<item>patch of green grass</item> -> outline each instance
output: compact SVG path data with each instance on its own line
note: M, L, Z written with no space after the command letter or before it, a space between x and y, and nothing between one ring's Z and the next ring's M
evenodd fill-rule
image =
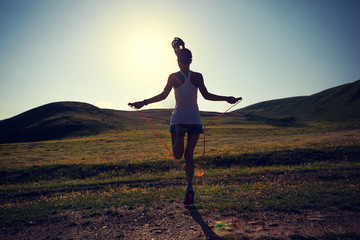
M206 209L217 210L224 215L235 215L242 212L263 211L271 210L272 211L298 212L305 209L330 210L334 208L347 210L360 211L360 192L357 185L352 181L339 181L319 182L297 181L291 182L267 181L265 182L259 182L229 185L216 185L202 186L199 190L199 194L201 203Z
M86 214L85 217L95 217L101 215L101 210L109 208L113 206L129 206L129 208L134 208L138 206L148 205L150 203L159 204L163 201L167 201L170 199L178 198L183 190L176 186L164 187L131 187L123 186L121 187L110 187L93 191L83 190L85 191L67 192L51 194L45 196L41 196L30 198L25 198L20 201L9 202L0 206L0 221L1 225L6 225L22 221L39 221L43 218L53 213L60 212L67 209L76 210L92 210ZM106 211L107 215L117 213Z
M8 170L0 170L0 179L3 186L10 186L17 185L23 188L27 185L42 185L49 188L51 185L58 186L60 182L66 185L82 185L99 184L115 182L160 180L170 178L182 178L182 172L178 165L171 159L166 160L156 159L148 161L121 162L117 164L93 164L51 165L37 166ZM345 162L352 161L356 163L357 159L360 159L360 148L348 146L346 147L329 148L322 150L300 149L263 153L243 154L235 156L229 155L220 155L213 158L207 157L204 162L204 169L227 169L235 167L247 167L251 166L258 167L266 166L303 165L324 162L328 163L335 162ZM197 166L201 160L198 158L195 161Z
M321 163L301 165L216 169L210 171L203 184L196 188L196 202L205 211L217 211L224 215L237 215L243 213L257 211L274 211L297 212L307 209L328 210L335 208L356 211L360 211L359 164L352 162L342 163ZM81 188L71 191L62 191L62 188L46 192L47 188L43 186L44 194L34 194L34 189L16 189L1 190L9 196L13 194L19 194L17 198L1 198L0 214L0 221L2 225L22 221L38 221L51 214L63 211L67 209L76 210L91 210L88 214L100 214L103 209L108 209L114 206L127 206L132 209L141 206L147 207L162 208L165 202L173 201L182 202L185 182L181 185L171 184L176 182L176 177L172 178L169 177L155 186L149 186L133 182L134 186L118 185L104 185L97 188ZM107 215L117 213L106 211Z
M196 188L196 204L200 205L203 211L217 211L227 215L235 215L248 212L265 210L294 212L306 209L342 209L359 211L360 167L360 137L358 129L347 129L335 130L326 125L285 128L263 125L257 123L234 123L232 118L224 118L213 124L207 129L206 156L204 163L205 173L202 184ZM162 208L165 202L182 202L186 182L184 173L178 166L150 129L138 128L127 132L113 133L74 139L27 143L0 144L0 226L23 221L27 222L40 221L50 215L70 209L112 215L117 213L109 210L113 206L133 208L143 207L145 212L149 207ZM167 145L171 146L167 125L160 124L155 126ZM198 167L202 154L202 144L201 139L195 152L195 162Z

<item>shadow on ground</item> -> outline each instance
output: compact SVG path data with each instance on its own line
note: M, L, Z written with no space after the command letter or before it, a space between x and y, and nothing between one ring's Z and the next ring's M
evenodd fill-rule
M206 239L213 240L220 240L224 239L222 238L215 233L210 226L206 223L197 209L195 205L193 206L186 206L186 208L189 212L192 217L201 227L202 231L203 231L206 238Z

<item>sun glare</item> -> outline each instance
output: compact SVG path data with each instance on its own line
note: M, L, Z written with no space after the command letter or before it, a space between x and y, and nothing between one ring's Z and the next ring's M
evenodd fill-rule
M132 45L131 58L132 65L141 72L147 73L151 73L160 70L166 61L166 51L168 46L162 46L162 41L157 41L155 38L148 37L144 38L137 39Z

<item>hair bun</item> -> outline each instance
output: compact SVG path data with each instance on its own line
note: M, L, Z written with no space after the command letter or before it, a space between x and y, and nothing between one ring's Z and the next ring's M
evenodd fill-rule
M178 37L175 37L171 44L175 52L176 55L180 50L185 48L185 44L183 40Z

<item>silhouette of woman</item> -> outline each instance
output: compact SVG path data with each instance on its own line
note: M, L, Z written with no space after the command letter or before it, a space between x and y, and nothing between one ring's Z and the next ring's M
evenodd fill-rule
M146 105L165 100L174 87L176 104L171 119L170 126L173 154L177 159L181 159L184 154L185 161L185 169L188 184L185 193L184 205L194 204L194 191L192 187L194 171L194 165L193 154L200 135L203 131L201 119L197 101L197 89L206 100L217 101L225 101L231 104L236 103L240 98L221 96L210 93L205 86L203 77L201 73L195 72L190 70L190 65L192 62L192 54L190 50L186 48L184 42L179 38L175 38L172 43L177 59L178 65L181 71L170 74L166 85L163 92L153 97L139 102L129 103L130 106L139 109ZM187 138L186 145L184 148L184 139L187 132Z

